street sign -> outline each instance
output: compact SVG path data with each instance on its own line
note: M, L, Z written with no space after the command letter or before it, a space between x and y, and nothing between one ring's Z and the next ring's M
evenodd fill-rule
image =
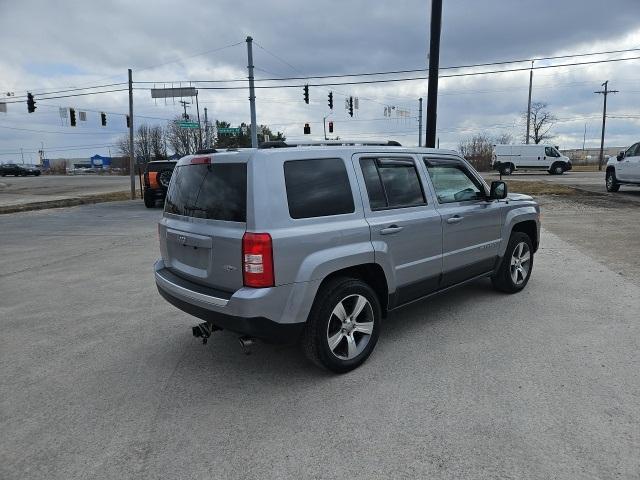
M199 127L197 122L185 121L177 121L178 125L180 128L191 129L195 129Z
M183 87L181 88L151 88L151 98L165 98L186 97L190 97L198 95L195 87Z
M241 131L241 127L234 127L236 128L230 127L219 127L217 130L218 134L232 134L239 135Z

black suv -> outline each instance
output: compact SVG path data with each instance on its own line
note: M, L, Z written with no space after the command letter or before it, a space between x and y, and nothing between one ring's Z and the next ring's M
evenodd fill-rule
M40 170L34 166L27 166L10 163L0 165L0 175L4 177L4 176L8 175L19 176L30 176L28 175L38 176L41 174Z
M174 168L177 162L171 160L150 161L145 165L144 178L144 191L143 195L145 206L148 208L154 208L158 199L164 201Z

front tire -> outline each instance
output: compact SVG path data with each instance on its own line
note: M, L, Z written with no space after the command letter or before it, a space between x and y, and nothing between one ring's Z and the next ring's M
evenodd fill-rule
M549 171L550 174L555 175L562 175L565 171L565 170L564 166L560 163L554 163Z
M361 280L352 278L337 278L329 282L319 291L309 316L302 340L302 345L306 356L314 363L337 373L345 373L358 367L368 358L377 343L382 315L380 301L372 288Z
M606 182L606 190L613 193L619 191L621 185L617 181L616 175L615 174L615 170L609 169L606 173L605 184Z
M492 278L493 287L498 290L507 293L515 293L524 289L528 282L532 272L534 256L531 239L525 233L519 232L513 232L511 236L504 256L496 274Z
M501 174L507 176L512 174L513 170L513 168L511 164L506 164L501 167Z

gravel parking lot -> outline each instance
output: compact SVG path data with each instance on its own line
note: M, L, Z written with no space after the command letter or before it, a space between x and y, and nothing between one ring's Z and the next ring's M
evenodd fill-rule
M153 283L152 264L158 254L156 226L159 211L145 209L141 202L118 202L0 216L0 323L0 479L163 478L381 478L469 478L639 478L640 467L640 269L621 270L640 237L637 207L619 211L612 204L551 197L540 199L544 211L542 242L528 289L512 297L494 292L486 279L400 311L387 321L375 353L359 370L337 377L307 363L297 348L258 344L247 357L229 332L216 333L205 347L190 335L196 320L168 305L158 294ZM628 222L608 247L612 211ZM612 264L607 248L616 248L619 263ZM580 212L579 219L570 220L567 212ZM583 231L599 240L583 240Z
M604 180L605 176L605 172L591 172L569 171L562 175L550 175L546 172L541 173L537 172L518 172L508 176L503 176L503 180L512 181L539 181L576 188L582 191L611 196L612 198L628 202L640 203L640 187L634 186L623 185L620 191L614 194L607 193ZM499 179L499 175L495 172L487 172L482 175L489 181Z

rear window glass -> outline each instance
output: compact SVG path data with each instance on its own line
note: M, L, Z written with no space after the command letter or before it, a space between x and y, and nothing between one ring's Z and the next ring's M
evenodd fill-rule
M364 177L371 209L375 210L389 208L398 208L425 205L426 201L414 162L410 159L398 158L362 158L360 162Z
M165 204L165 212L190 217L241 222L246 222L247 177L246 164L212 164L185 165L175 168Z
M346 168L342 159L317 159L288 161L284 163L284 172L290 217L296 219L335 215L351 213L355 212L353 197Z

